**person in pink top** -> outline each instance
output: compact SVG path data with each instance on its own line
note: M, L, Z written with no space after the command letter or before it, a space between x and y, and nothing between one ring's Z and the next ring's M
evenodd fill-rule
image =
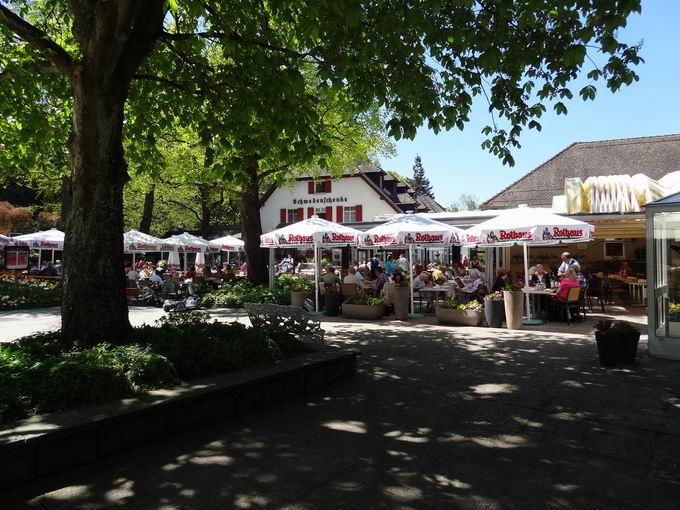
M573 267L569 267L564 277L561 279L559 287L557 292L553 298L557 301L564 302L566 301L569 293L569 289L573 287L579 287L580 285L578 281L576 272Z

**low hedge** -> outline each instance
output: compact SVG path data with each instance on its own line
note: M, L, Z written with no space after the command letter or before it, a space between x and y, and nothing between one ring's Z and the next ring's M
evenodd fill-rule
M22 418L35 414L70 409L81 406L98 404L128 396L146 390L176 385L180 381L244 369L265 367L280 359L297 355L309 351L300 339L278 328L256 329L237 323L228 324L208 321L205 314L194 313L161 320L154 326L144 326L134 329L129 343L125 345L102 343L88 349L64 342L59 332L33 335L5 345L0 350L0 423Z
M244 303L263 303L290 304L290 291L305 291L308 295L312 295L314 290L314 281L287 274L276 277L276 285L274 290L262 285L254 285L245 280L240 280L203 295L203 305L209 307L242 307Z

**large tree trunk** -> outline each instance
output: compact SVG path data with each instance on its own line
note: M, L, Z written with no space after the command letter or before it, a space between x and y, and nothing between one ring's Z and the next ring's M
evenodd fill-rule
M75 18L74 32L83 56L74 64L70 74L74 96L72 137L70 142L72 208L67 222L64 254L64 273L62 307L62 332L65 339L91 345L104 341L119 343L129 338L130 328L125 289L123 241L123 188L128 178L123 149L122 136L125 103L131 82L136 71L151 50L161 31L164 12L162 0L119 0L115 2L73 2Z
M199 190L200 199L201 203L201 211L200 234L204 238L209 235L210 231L210 226L212 218L209 196L210 194L205 187L201 187Z
M74 139L72 150L72 208L67 223L64 254L64 272L62 312L62 330L65 338L89 345L104 341L118 342L128 337L130 332L125 288L123 242L123 187L128 177L123 154L122 135L125 95L109 86L101 86L97 79L80 72L74 78L74 117L73 121Z
M248 180L244 186L241 195L241 218L245 253L248 271L248 279L251 283L264 284L268 281L267 265L268 263L266 250L260 247L260 237L262 230L260 215L259 182L257 162L253 162L247 170Z
M146 192L144 200L142 216L140 221L139 230L141 232L149 234L151 228L153 217L153 213L155 194L155 184L152 183L150 189Z

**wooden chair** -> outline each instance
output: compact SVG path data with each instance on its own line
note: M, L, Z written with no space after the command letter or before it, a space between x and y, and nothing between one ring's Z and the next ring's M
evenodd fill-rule
M342 294L345 298L355 297L357 295L358 291L358 286L355 284L347 284L343 283L341 286L341 290Z
M629 300L629 292L628 285L620 281L616 280L612 280L605 277L608 286L608 290L607 294L608 302L613 303L615 298L617 298L617 302L619 302L626 306ZM620 297L620 301L618 300Z
M566 301L559 301L555 300L548 303L548 311L557 310L562 317L566 320L567 324L570 324L570 313L575 311L575 315L580 321L580 296L582 291L581 287L571 287L569 290Z
M592 313L593 305L593 299L597 299L601 307L602 313L605 313L605 302L607 299L609 291L605 279L598 279L598 285L594 286L589 286L587 292L586 297L589 309Z

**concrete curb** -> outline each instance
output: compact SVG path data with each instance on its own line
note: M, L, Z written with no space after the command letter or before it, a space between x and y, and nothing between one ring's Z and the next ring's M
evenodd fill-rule
M315 352L284 360L266 369L245 371L199 380L170 389L154 390L135 398L124 399L113 403L61 413L40 415L14 423L11 427L0 429L0 490L12 488L40 477L49 475L200 426L238 415L258 408L302 395L355 374L359 351L352 349L325 348Z

